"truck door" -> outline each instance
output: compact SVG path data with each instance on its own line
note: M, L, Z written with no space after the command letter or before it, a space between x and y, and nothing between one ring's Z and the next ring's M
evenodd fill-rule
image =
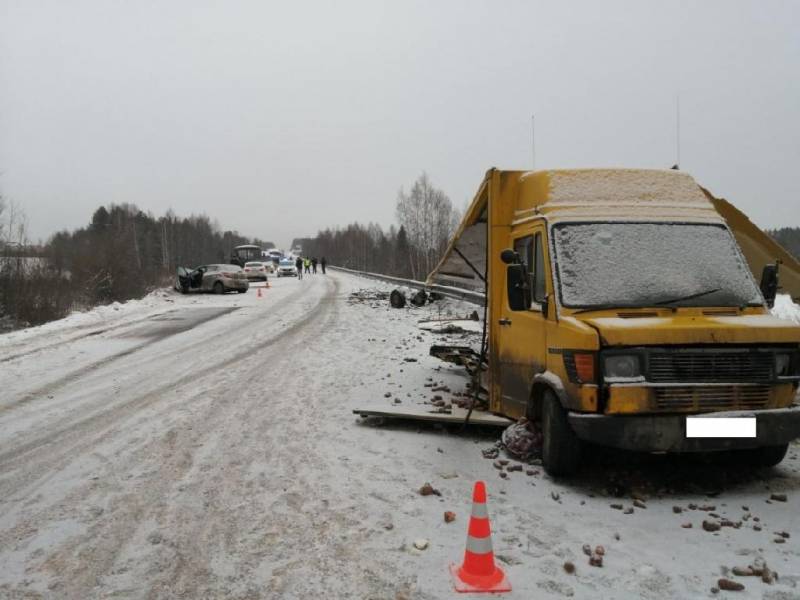
M547 349L546 338L546 318L541 307L546 298L545 269L546 259L545 227L541 225L512 236L513 248L523 262L528 275L525 310L511 311L506 291L501 306L499 322L492 324L497 330L501 398L503 413L513 417L524 416L531 391L534 375L545 370ZM504 273L502 285L505 291L507 273Z

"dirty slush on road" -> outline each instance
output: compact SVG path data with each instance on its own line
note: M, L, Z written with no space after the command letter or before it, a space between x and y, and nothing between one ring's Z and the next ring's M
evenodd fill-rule
M463 560L474 481L486 480L495 556L514 587L508 598L696 598L744 586L737 598L797 598L799 591L800 451L795 443L778 469L768 469L598 450L577 477L558 483L545 474L536 453L537 431L523 424L501 437L501 429L357 417L352 411L367 405L453 411L471 394L464 368L429 355L430 345L478 345L481 328L467 325L475 306L450 300L395 310L388 301L392 287L336 272L324 277L278 281L260 300L252 293L236 299L237 310L142 346L133 326L86 337L65 335L64 343L39 349L5 362L0 383L13 392L0 402L0 595L5 598L365 598L441 598L454 596L448 565ZM212 308L233 298L167 296L152 317L172 309ZM254 331L233 355L210 353L207 340L238 330ZM116 360L102 363L101 346L122 353ZM137 313L126 318L157 327L159 322ZM263 329L251 330L252 319L265 316ZM451 320L459 327L430 326Z

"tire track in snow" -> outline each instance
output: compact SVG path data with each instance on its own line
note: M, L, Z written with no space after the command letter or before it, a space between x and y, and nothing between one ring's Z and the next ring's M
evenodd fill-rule
M151 582L148 597L161 597L158 588L167 588L187 597L204 597L202 582L207 581L212 567L206 563L210 548L219 542L220 531L238 531L231 521L230 504L218 500L239 483L234 474L246 471L247 462L255 459L249 448L238 449L242 436L239 428L249 428L251 440L260 431L261 423L251 417L263 403L263 393L250 389L235 401L212 401L191 419L192 429L171 427L165 436L153 439L121 465L126 473L142 467L155 466L132 488L112 496L107 516L86 532L61 545L42 562L42 569L61 578L64 593L79 595L94 587L100 576L122 580L114 594L137 589L139 598L145 596L138 578L110 577L106 574L125 570L129 551L149 566L160 563L170 565L161 573L148 575ZM307 345L307 337L298 338L299 334L322 323L321 329L335 317L335 311L323 296L314 307L319 307L304 321L296 323L274 342L284 363L292 360L292 351ZM164 499L181 487L189 488L200 484L206 488L194 497L203 497L204 504L194 511L186 502L169 502ZM226 457L238 463L235 469L223 464L222 482L215 481L214 475L200 471L198 446L207 450L211 464L218 465ZM246 379L263 371L263 363L245 362L238 376ZM157 524L164 533L164 544L148 544L146 529ZM82 501L73 496L68 503L74 506ZM233 448L233 456L227 457L226 448ZM225 538L225 545L230 546L234 540ZM92 491L84 489L80 495L85 496ZM165 553L169 559L157 556Z

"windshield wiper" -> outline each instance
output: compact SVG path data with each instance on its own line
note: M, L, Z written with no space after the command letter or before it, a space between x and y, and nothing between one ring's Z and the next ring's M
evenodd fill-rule
M655 305L660 305L671 304L677 302L694 299L714 293L721 290L721 288L714 288L709 290L685 296L667 300L663 301L656 302Z
M598 305L581 308L573 311L573 315L587 312L605 310L617 309L638 308L643 308L638 306L621 306L618 304L608 304L606 305Z

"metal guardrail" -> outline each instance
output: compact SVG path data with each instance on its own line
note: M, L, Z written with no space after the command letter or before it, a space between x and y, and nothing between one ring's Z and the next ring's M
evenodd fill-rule
M485 294L476 291L436 284L429 286L420 281L400 278L386 275L360 271L342 267L328 265L327 268L362 277L374 279L395 285L408 287L437 293L447 297L466 301L483 307L485 300Z

